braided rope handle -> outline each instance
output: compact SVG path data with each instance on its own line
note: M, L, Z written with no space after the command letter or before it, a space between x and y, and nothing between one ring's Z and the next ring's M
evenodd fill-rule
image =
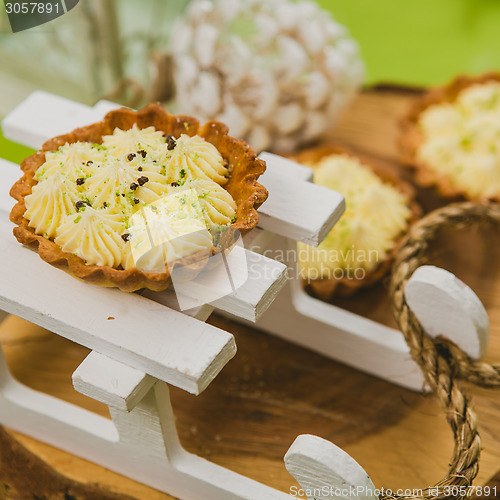
M390 292L395 317L410 349L411 355L421 368L428 384L445 409L448 422L453 431L455 446L447 476L434 486L425 490L422 497L403 497L408 498L440 499L449 498L463 499L466 495L462 493L470 486L478 471L481 445L477 427L477 419L469 399L460 385L460 379L483 387L500 388L500 366L495 366L472 359L451 341L442 337L431 339L426 333L418 320L407 304L404 293L406 284L416 269L422 265L427 257L429 243L439 230L446 227L462 228L484 221L500 223L500 204L463 202L450 205L432 212L415 224L397 253L391 277ZM385 499L404 498L385 495ZM444 493L454 491L453 496Z

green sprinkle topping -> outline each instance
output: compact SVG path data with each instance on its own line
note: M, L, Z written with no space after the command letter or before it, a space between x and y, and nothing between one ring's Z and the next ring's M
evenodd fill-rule
M186 177L186 173L185 169L181 169L180 172L180 178L182 179Z
M79 216L75 218L74 221L75 224L79 222L81 220L81 216Z

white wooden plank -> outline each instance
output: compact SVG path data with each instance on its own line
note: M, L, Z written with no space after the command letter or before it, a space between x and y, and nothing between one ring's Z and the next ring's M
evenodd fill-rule
M279 168L275 169L272 159L267 163L268 169L258 180L269 190L269 196L265 203L259 208L259 227L276 234L280 235L315 246L320 244L345 211L345 200L341 194L321 186L287 177Z
M472 289L447 270L432 266L421 266L414 272L405 288L405 296L408 304L421 323L427 334L434 338L441 335L450 339L473 359L481 359L485 354L488 346L489 336L489 324L488 315L482 303Z
M157 380L141 371L123 364L97 352L92 351L79 366L72 375L73 386L78 392L119 410L130 411L141 401Z
M226 363L234 356L236 349L234 338L230 334L135 294L127 294L115 289L93 286L79 281L42 261L36 253L18 244L12 235L10 223L1 218L0 223L0 254L8 265L0 282L0 308L46 328L65 337L192 393L198 393L204 390Z
M11 377L0 348L0 423L11 428L96 463L123 475L185 500L283 500L291 498L285 494L209 462L185 451L180 444L177 433L167 385L161 382L155 385L131 413L111 408L112 421L83 409L21 385Z
M313 176L313 170L310 168L300 164L294 161L279 155L267 152L263 152L259 154L259 158L263 160L277 173L287 178L292 178L298 181L302 181L307 182L312 180Z
M136 293L140 294L140 295L177 311L180 311L180 307L174 290L171 287L162 292L156 292L146 289ZM193 308L182 311L182 313L197 319L201 321L205 321L209 318L215 308L209 304L204 304Z
M264 230L259 227L256 227L246 235L245 235L243 239L245 248L253 252L262 254L266 249L274 238L275 235L272 233Z
M290 500L290 496L223 468L185 451L180 444L176 429L176 424L169 397L169 390L166 384L159 382L132 412L126 413L112 409L110 413L119 431L121 442L125 449L134 451L134 460L132 464L127 454L124 463L107 465L110 469L119 468L119 472L184 500Z
M217 309L228 312L240 318L248 320L252 322L256 322L272 303L276 296L285 284L286 280L286 265L264 256L245 249L245 253L248 272L248 277L245 283L232 293L210 303Z
M269 308L256 323L257 328L272 334L368 373L409 389L420 391L424 389L424 379L419 367L413 360L403 336L399 331L359 315L312 297L305 292L299 279L295 262L290 260L288 273L289 277L285 287ZM276 252L295 247L295 243L277 236L269 249L271 255Z
M46 140L59 135L67 133L78 127L90 124L103 117L89 106L42 91L35 91L2 120L2 130L5 137L13 141L33 148L38 150Z

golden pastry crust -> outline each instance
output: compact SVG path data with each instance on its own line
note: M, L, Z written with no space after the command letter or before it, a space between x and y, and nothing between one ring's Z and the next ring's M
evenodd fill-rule
M170 115L160 104L151 104L138 111L122 108L108 113L102 121L51 139L42 146L41 150L24 160L20 165L25 175L11 187L10 195L18 201L10 213L10 219L16 226L12 232L20 243L34 247L42 259L52 265L68 272L80 280L102 286L116 287L129 292L144 288L159 291L166 289L171 283L171 277L167 267L165 273L145 273L136 268L124 270L108 266L88 265L80 257L65 252L51 240L35 233L34 229L28 226L28 220L23 216L26 210L25 197L29 195L37 181L34 175L36 171L45 161L45 152L55 150L67 143L71 144L77 142L102 143L103 136L112 134L115 128L129 130L135 124L141 129L151 126L158 130L176 137L185 134L191 136L198 135L215 146L224 159L228 161L231 175L228 182L224 187L231 195L237 204L236 221L230 226L244 234L256 226L258 222L258 215L256 210L267 198L267 191L256 179L265 172L265 164L245 142L229 136L227 126L219 122L211 121L202 126L195 118L179 115ZM203 266L203 261L209 251L203 251L179 260L178 264L195 270Z
M473 85L491 82L500 82L500 73L490 72L477 77L459 76L449 83L443 86L431 89L415 101L400 123L400 136L399 143L402 162L414 168L416 181L420 185L424 187L435 185L438 191L443 197L452 198L464 196L464 192L451 184L450 179L445 175L440 174L431 168L423 161L418 158L418 150L424 142L424 138L418 126L421 115L430 106L454 102L459 94L465 89ZM488 199L500 201L500 195ZM473 201L484 201L481 197Z
M385 276L389 270L399 247L407 234L403 233L397 240L393 249L372 271L366 272L365 276L361 279L345 277L338 279L333 278L310 280L305 285L307 290L314 296L323 300L327 301L336 296L349 297L362 288L372 286ZM303 151L292 158L300 163L309 164L314 164L318 162L324 157L331 155L343 155L358 159L362 164L373 172L383 181L395 187L406 197L408 206L411 211L411 215L408 224L410 225L420 218L422 212L420 207L415 200L416 193L412 186L398 178L393 172L383 165L374 163L355 154L346 149L334 146L324 146Z

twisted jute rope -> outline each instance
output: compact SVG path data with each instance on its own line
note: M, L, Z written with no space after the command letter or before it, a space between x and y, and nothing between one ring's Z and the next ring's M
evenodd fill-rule
M463 499L477 474L481 444L478 432L476 415L470 404L470 400L460 385L460 381L466 381L483 387L496 388L500 387L500 367L473 360L450 340L440 337L433 339L428 336L406 302L404 292L406 284L416 269L424 263L428 257L429 243L440 229L447 228L461 228L485 221L500 224L500 204L494 203L483 204L467 202L448 205L429 214L414 225L405 241L400 248L396 257L391 278L390 291L395 317L410 349L411 355L421 368L428 386L435 393L446 412L448 422L453 432L455 445L447 476L434 486L424 489L422 496L397 497L393 495L381 495L386 499L398 498L419 499L441 499L448 498Z

